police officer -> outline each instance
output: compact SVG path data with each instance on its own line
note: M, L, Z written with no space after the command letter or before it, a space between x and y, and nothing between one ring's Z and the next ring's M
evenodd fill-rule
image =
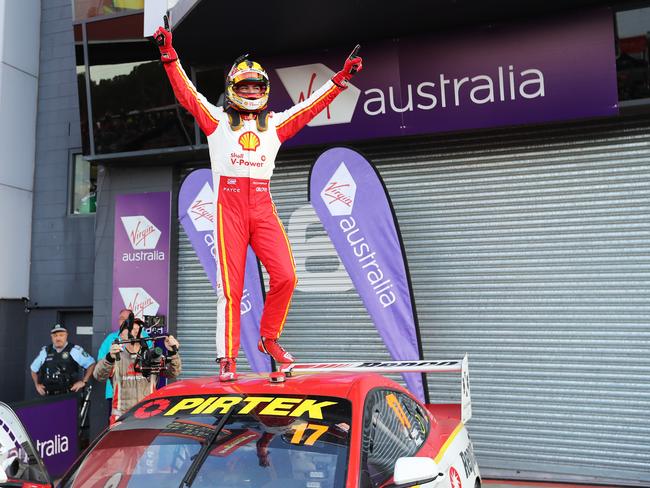
M66 393L70 391L77 392L83 389L91 377L95 366L95 360L79 346L68 342L68 330L63 326L57 323L51 330L51 336L52 344L43 347L32 363L30 368L36 391L42 396ZM81 369L85 369L85 374L79 379Z

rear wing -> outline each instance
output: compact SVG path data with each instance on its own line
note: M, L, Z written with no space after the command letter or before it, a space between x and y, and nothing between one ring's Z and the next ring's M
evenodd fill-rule
M299 363L294 363L282 367L282 372L289 376L300 373L348 372L355 373L374 372L383 374L390 373L461 373L461 419L464 424L472 417L468 362L468 357L466 353L462 360L431 360L367 362Z

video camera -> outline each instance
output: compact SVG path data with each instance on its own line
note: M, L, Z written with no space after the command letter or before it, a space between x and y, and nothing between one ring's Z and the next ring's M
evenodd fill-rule
M120 325L120 335L124 330L128 330L128 339L124 340L115 339L114 344L140 343L140 348L135 358L134 367L134 371L143 375L143 377L148 378L153 374L162 374L171 360L172 359L164 354L163 348L157 346L149 347L149 341L153 341L167 338L168 334L162 334L146 337L141 337L142 330L146 327L153 331L153 327L159 327L162 319L159 317L146 316L147 323L135 317L131 311L128 318ZM135 324L140 325L134 337L133 330ZM175 345L172 352L178 352Z
M163 371L170 360L167 356L165 356L162 347L147 348L141 348L141 349L136 358L134 366L134 371L141 373L146 379L152 374L159 374Z

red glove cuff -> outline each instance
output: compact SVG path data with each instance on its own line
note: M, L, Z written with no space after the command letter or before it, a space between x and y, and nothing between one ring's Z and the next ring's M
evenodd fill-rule
M174 48L169 48L161 47L160 49L161 57L161 61L164 63L170 63L177 60L178 56Z
M340 88L342 89L346 89L347 87L347 81L352 77L343 71L340 71L334 75L331 79L334 83L336 85Z

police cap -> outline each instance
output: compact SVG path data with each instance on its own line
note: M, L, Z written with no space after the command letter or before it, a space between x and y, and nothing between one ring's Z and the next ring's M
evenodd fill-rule
M53 334L57 332L67 332L67 331L66 327L60 324L55 324L51 330L51 334Z

